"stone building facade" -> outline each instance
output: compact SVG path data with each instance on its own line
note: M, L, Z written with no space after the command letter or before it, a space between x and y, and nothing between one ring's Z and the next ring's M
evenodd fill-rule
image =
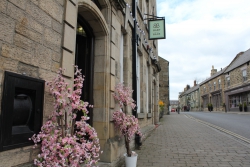
M250 83L249 79L250 69L249 62L250 64L250 52L248 49L247 51L238 53L228 66L224 68L219 71L212 66L211 72L211 76L199 84L200 100L200 111L208 111L208 104L213 104L213 111L240 111L240 106L242 106L242 111L247 110L245 111L250 111ZM189 92L191 92L187 85L187 87L179 95L180 106L187 105L190 98Z
M200 99L199 86L196 82L196 79L194 82L194 86L189 89L185 92L185 97L186 95L187 102L186 106L188 106L190 111L196 111L200 110Z
M144 134L148 134L159 120L158 104L159 98L159 75L160 67L158 61L158 47L157 40L149 41L148 36L147 20L144 20L144 13L156 15L156 0L139 0L135 8L136 14L131 12L134 0L121 1L115 0L25 0L18 1L14 0L0 0L0 97L2 105L0 109L1 115L1 135L14 136L13 132L2 130L6 128L11 130L12 124L5 125L3 119L12 115L6 114L8 107L14 109L13 102L11 105L3 104L9 97L13 99L22 94L26 94L31 98L32 104L34 96L38 107L35 114L42 123L47 119L53 109L53 100L43 82L53 79L61 66L65 70L64 75L69 84L73 86L74 72L73 64L82 69L85 76L83 95L82 99L88 101L95 106L90 112L90 123L97 131L103 153L100 157L100 166L112 166L117 165L125 152L124 141L119 139L112 122L112 113L119 108L112 96L116 84L122 82L127 86L133 86L135 71L136 73L137 113L133 113L139 118L140 126ZM39 152L39 149L33 149L30 143L21 141L16 146L14 140L8 145L2 137L0 145L0 159L1 165L6 167L30 164ZM132 54L135 41L132 37L134 26L136 30L136 54ZM14 85L10 84L13 80L26 84ZM136 69L133 69L133 58L136 58ZM33 88L31 84L39 84L39 89ZM10 90L15 90L11 97L7 96ZM40 125L35 124L36 128Z
M182 112L185 105L186 107L186 95L184 91L182 92L180 92L178 98L180 109Z
M169 104L170 106L169 99L169 63L168 61L164 59L159 56L159 62L161 66L161 70L159 74L159 99L163 101L165 105L164 106L164 114L167 114L169 110Z
M178 99L180 108L183 111L199 111L200 109L200 98L199 87L199 83L198 85L195 79L193 87L190 88L190 85L188 85L185 87L183 92L180 92Z
M189 102L190 102L187 95L188 95L187 93L189 92L190 86L191 85L186 85L186 86L183 91L184 92L180 92L178 97L180 109L182 111L187 111L189 106Z
M200 83L200 86L201 108L203 108L203 110L208 111L208 104L212 104L213 106L213 110L216 111L222 111L224 110L223 103L225 103L224 94L224 74L225 68L220 70L218 72L216 68L215 70L213 65L211 71L211 76L207 79L204 81Z
M177 109L179 105L179 101L177 100L170 100L170 108L171 110L174 109L176 110Z
M239 105L241 104L243 108L242 110L244 111L244 103L247 108L247 112L248 111L250 110L250 64L249 66L250 60L250 50L247 50L247 51L239 53L236 57L234 61L228 66L224 73L225 85L225 103L228 111L239 111Z

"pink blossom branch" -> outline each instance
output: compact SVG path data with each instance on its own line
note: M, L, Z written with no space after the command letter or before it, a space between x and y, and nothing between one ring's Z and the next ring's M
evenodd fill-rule
M46 123L41 127L41 131L37 135L33 135L30 140L33 140L35 144L34 147L41 142L41 154L38 154L38 158L33 161L36 166L51 166L55 167L64 166L74 166L79 167L79 164L84 164L88 167L92 166L97 163L99 159L98 159L100 150L99 139L97 138L97 134L94 128L93 128L86 122L89 118L87 116L88 112L87 107L93 107L87 103L80 100L81 96L83 83L84 79L80 70L76 66L75 71L74 87L72 92L62 76L63 70L61 69L59 70L58 75L53 81L47 83L48 86L51 93L54 98L54 110ZM75 121L77 112L83 112L84 114L80 121ZM71 124L71 127L68 127L68 120ZM71 128L70 132L67 130Z

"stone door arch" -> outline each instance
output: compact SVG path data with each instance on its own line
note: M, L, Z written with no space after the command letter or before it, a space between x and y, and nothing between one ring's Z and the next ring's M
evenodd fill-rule
M96 130L101 143L105 143L109 136L108 129L109 119L108 117L109 109L110 77L109 79L110 73L110 45L109 40L110 42L109 30L106 19L104 18L103 13L107 13L106 17L109 18L108 11L109 11L108 4L105 0L100 0L99 2L103 8L101 12L95 3L90 0L78 0L78 17L82 17L88 24L91 28L93 33L94 38L93 51L93 106L94 104L93 113L93 126Z

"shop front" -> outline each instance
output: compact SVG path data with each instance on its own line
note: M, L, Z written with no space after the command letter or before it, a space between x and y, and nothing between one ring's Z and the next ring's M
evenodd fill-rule
M244 112L244 104L247 108L249 112L250 108L250 84L249 84L245 86L242 86L225 91L225 96L226 106L229 112L230 111L240 111L239 107L241 104Z
M202 96L202 104L203 108L207 108L207 104L209 103L209 96L210 95L206 94Z
M219 111L223 104L222 103L222 99L221 90L217 90L219 91L212 92L211 95L211 102L213 106L214 110L215 111Z

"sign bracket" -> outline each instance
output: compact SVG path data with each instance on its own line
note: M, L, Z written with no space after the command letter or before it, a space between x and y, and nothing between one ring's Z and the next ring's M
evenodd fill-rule
M152 16L149 18L142 19L145 20L154 20L161 19L165 19L165 17L160 17L148 14L143 14L147 16Z

